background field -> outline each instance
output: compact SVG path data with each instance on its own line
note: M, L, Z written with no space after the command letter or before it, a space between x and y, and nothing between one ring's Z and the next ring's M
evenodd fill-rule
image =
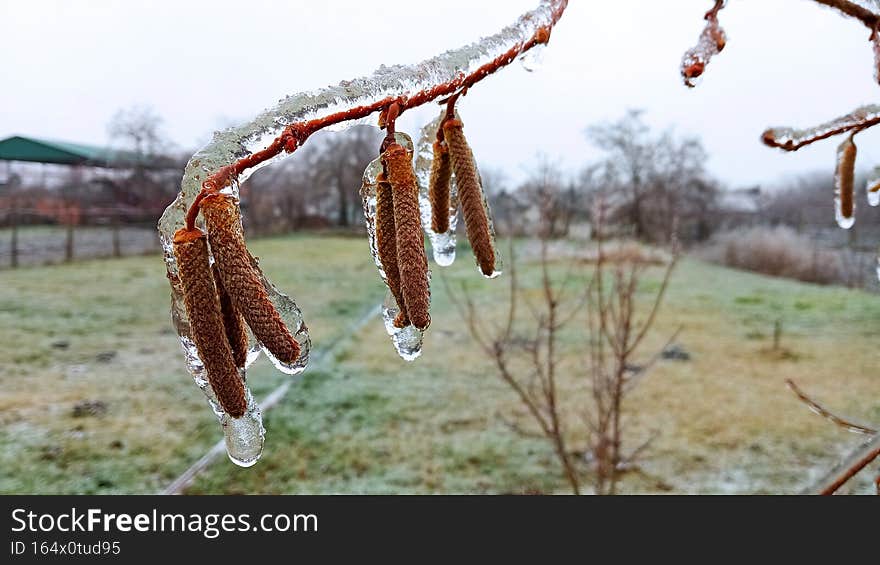
M644 355L649 357L679 325L684 327L677 341L691 354L691 361L661 361L632 396L627 440L634 444L658 431L650 457L622 482L622 492L796 492L828 468L859 439L812 415L783 385L788 377L840 412L880 422L875 350L880 326L880 299L866 292L784 281L687 260L681 263ZM2 271L0 296L0 493L146 493L159 491L221 437L217 423L186 373L168 314L168 287L159 255ZM487 310L504 302L505 278L488 282L477 275L466 248L461 258L442 274L434 268L432 323L422 358L411 364L397 358L378 319L370 321L320 370L308 370L280 404L263 416L268 430L264 458L252 469L239 469L223 458L190 487L190 493L566 492L566 485L547 444L515 434L506 419L531 424L473 343L448 299L446 288L464 282ZM299 300L318 351L379 301L384 292L363 239L297 236L255 241L251 247L274 282ZM248 375L259 399L285 378L261 358ZM578 364L563 369L564 387L573 390L585 384ZM523 242L523 285L537 287L537 274ZM783 320L782 351L770 351L774 321ZM654 272L640 289L646 297L658 283ZM851 486L857 493L871 490L865 478ZM568 404L565 413L575 419L581 407ZM575 345L580 327L563 337Z

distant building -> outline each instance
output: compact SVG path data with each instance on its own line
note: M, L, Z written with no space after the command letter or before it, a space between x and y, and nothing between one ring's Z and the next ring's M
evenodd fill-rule
M719 191L716 203L720 229L725 229L741 225L750 225L757 222L762 208L762 200L763 194L759 185L753 187Z
M89 222L100 223L114 219L156 216L169 201L164 177L170 170L178 178L179 173L168 158L148 159L132 152L85 144L22 136L13 136L0 140L0 209L9 210L14 207L27 222L78 223Z

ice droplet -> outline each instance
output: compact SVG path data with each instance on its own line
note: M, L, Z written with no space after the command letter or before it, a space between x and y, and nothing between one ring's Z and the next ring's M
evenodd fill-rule
M239 418L232 418L221 407L218 400L206 377L204 367L200 359L195 345L189 337L181 335L180 340L187 362L187 367L195 383L205 396L213 412L217 418L223 430L228 456L235 464L244 467L253 466L261 456L265 433L262 422L261 413L245 380L245 371L240 369L240 376L244 384L247 401L247 408L244 414Z
M250 391L246 392L247 402L247 411L241 418L232 418L227 415L220 421L223 428L228 458L239 467L249 467L254 465L261 457L265 436L265 429L262 423L261 412Z
M868 178L866 185L867 198L869 205L873 207L880 205L880 167L876 167Z
M836 222L840 228L845 229L849 229L853 226L855 222L855 218L854 213L851 217L847 217L842 214L840 198L839 194L835 194L835 200L834 198L835 208L835 218Z
M411 325L401 328L396 327L393 322L399 311L395 298L389 290L383 302L382 311L384 325L398 354L405 360L410 361L415 359L421 354L424 332ZM379 256L376 233L376 221L377 177L382 171L381 157L377 157L366 168L364 173L360 192L362 198L370 251L383 282L387 285L387 276ZM407 134L400 132L395 132L395 140L412 153L413 149L413 142ZM422 223L424 228L424 217Z
M421 355L423 342L424 331L418 329L414 326L410 325L400 328L394 325L394 321L398 314L399 310L395 299L390 291L386 295L382 307L382 313L383 321L386 331L391 338L396 351L401 358L407 361L412 361L416 359Z
M546 44L539 44L536 45L528 51L519 56L519 61L524 70L528 72L535 72L540 70L543 66L546 53Z
M450 182L449 229L443 233L435 233L432 228L432 207L428 192L433 156L433 145L440 124L445 114L445 109L437 118L422 128L417 150L415 162L415 170L420 184L419 198L421 222L424 230L428 236L434 261L439 266L444 267L452 265L456 257L456 227L458 223L458 197L457 188L454 178Z

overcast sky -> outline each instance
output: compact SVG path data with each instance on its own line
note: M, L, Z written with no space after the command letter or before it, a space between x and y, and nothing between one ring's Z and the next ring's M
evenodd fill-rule
M536 0L442 0L395 2L372 0L274 1L99 1L0 0L0 50L4 55L0 93L0 137L19 134L99 144L108 143L107 124L117 109L137 104L152 106L163 119L164 132L180 148L193 149L209 140L212 130L246 120L285 95L368 74L381 64L412 63L494 32L536 4ZM710 65L702 83L691 91L682 85L678 71L682 53L697 40L710 0L574 0L553 34L541 71L529 74L518 63L481 83L467 96L461 109L477 158L519 180L540 151L573 172L599 155L582 134L586 125L619 117L629 108L644 108L650 125L701 137L709 153L708 169L730 187L777 183L786 175L833 167L836 142L832 140L789 154L763 147L757 138L770 125L810 126L877 100L878 86L872 79L872 52L865 27L806 0L732 0L720 16L728 35L728 47ZM870 131L861 136L859 161L862 166L880 164L879 138ZM435 114L435 108L410 115L398 129L412 129Z

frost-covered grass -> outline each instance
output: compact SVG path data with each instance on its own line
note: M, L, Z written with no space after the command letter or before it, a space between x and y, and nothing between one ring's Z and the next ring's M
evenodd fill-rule
M860 440L811 414L786 389L782 380L794 377L803 388L840 412L880 422L880 386L875 349L880 326L880 296L775 279L685 260L677 271L669 296L643 354L647 358L679 324L685 327L678 341L692 354L691 362L661 361L631 397L628 441L633 445L656 429L661 432L640 472L626 475L623 492L795 492L833 463L839 453ZM216 422L185 373L167 313L168 290L159 256L4 272L0 292L0 492L151 492L159 490L221 437ZM530 425L510 391L496 377L462 328L435 267L432 317L424 355L413 364L398 360L378 320L368 323L331 364L309 371L281 403L264 416L268 433L264 458L249 470L220 459L188 492L273 493L388 492L566 492L565 484L547 444L517 435L499 417ZM363 240L298 237L257 241L252 248L271 278L300 301L318 350L383 293ZM506 288L505 277L490 282L479 277L464 248L457 264L444 272L451 285L464 281L480 303L499 316ZM260 397L284 378L261 360L248 378ZM563 387L572 392L582 385L579 357L563 364ZM83 400L101 400L108 406L104 416L72 417L73 406ZM523 285L537 293L538 271L533 264L522 267ZM774 320L783 319L782 351L770 351ZM579 326L562 337L567 348L577 350ZM642 288L643 298L659 283L653 270ZM576 406L568 405L567 414L574 419Z
M222 436L203 398L183 368L181 352L169 320L169 290L160 256L155 256L97 261L3 272L0 292L0 492L81 493L126 492L156 492ZM364 241L344 239L294 238L258 241L251 247L274 282L300 299L317 343L330 339L360 313L361 304L382 294ZM255 365L248 379L258 397L263 396L284 378L262 360ZM74 406L83 401L100 401L107 407L104 415L73 417Z

